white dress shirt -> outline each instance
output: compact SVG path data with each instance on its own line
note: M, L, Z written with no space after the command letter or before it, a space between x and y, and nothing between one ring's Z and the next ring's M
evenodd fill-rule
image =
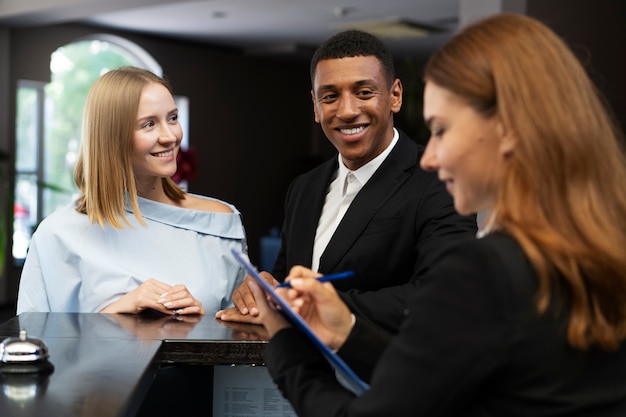
M398 141L399 135L394 127L394 135L391 143L382 153L372 160L358 169L354 171L349 170L344 164L340 153L338 156L338 169L330 183L316 232L313 250L312 265L312 270L318 271L320 258L353 200L361 189L369 180L387 157Z

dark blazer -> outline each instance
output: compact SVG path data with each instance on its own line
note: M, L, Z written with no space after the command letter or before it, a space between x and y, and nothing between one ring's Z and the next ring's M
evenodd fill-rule
M417 144L400 131L399 141L383 163L356 196L321 257L319 271L324 274L349 270L355 271L355 277L347 280L335 281L334 285L355 312L391 330L396 330L401 319L406 295L426 271L441 248L462 238L474 237L477 229L475 216L462 217L455 212L452 199L435 173L425 172L418 166L425 147ZM285 207L285 218L281 233L282 243L273 271L275 278L282 281L292 266L299 265L310 267L316 230L332 175L338 168L336 156L311 171L296 178L288 189Z
M370 391L357 398L337 383L334 373L310 341L294 328L283 329L273 337L264 353L269 371L282 392L292 403L299 416L369 416L558 417L624 417L626 411L626 344L616 351L604 352L594 349L583 351L570 347L566 339L566 318L554 305L539 317L534 303L539 280L522 250L512 238L497 233L481 239L460 244L448 251L434 265L410 300L407 315L398 334L384 344L380 332L372 333L358 319L352 333L338 353L362 376L371 381Z

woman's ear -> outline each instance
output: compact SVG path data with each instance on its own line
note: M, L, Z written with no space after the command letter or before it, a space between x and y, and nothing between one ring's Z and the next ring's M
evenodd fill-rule
M500 153L506 158L511 157L514 153L515 148L517 144L517 138L510 129L507 129L501 121L498 120L496 130L497 128L497 133L500 139Z

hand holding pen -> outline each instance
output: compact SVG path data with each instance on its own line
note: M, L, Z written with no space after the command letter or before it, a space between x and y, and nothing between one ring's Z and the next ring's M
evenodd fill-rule
M325 275L320 277L316 278L319 282L328 282L336 280L349 278L354 276L354 271L345 271L338 273ZM276 288L291 288L290 282L283 282L276 285Z

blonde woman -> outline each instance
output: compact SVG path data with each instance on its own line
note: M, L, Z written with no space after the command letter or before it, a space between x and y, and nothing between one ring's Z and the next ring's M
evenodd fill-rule
M232 205L217 199L186 193L169 178L177 171L176 158L183 135L171 88L165 80L143 69L125 67L108 72L100 77L91 88L85 104L81 150L73 175L81 194L77 201L45 218L34 233L21 278L17 309L18 314L26 311L132 313L154 310L167 314L201 314L231 306L231 293L242 281L245 275L230 255L230 248L247 251L245 233L239 211Z

